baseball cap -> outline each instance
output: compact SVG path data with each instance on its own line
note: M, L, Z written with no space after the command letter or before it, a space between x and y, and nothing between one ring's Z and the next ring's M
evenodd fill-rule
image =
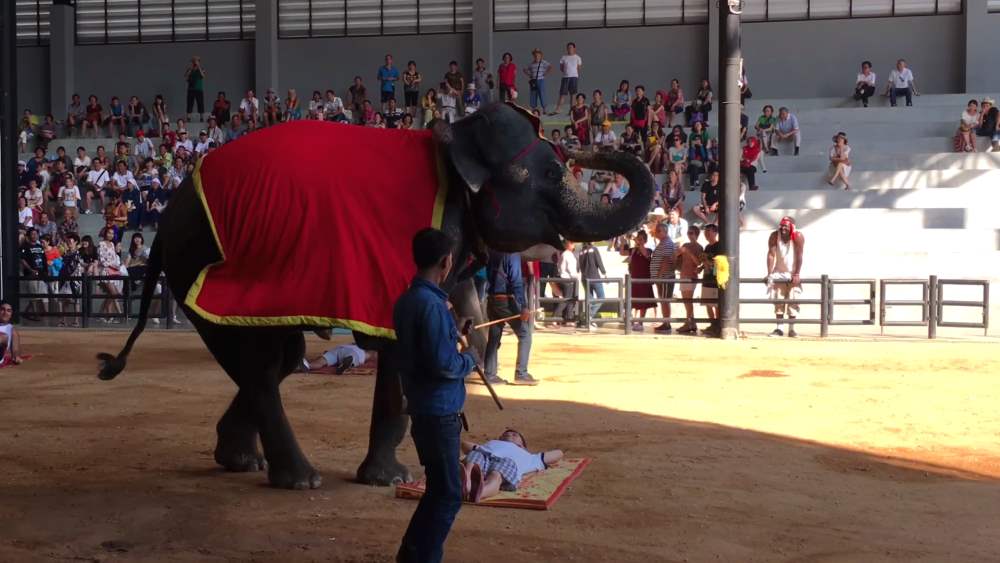
M17 163L18 166L26 166L27 162L23 160L19 160Z
M143 130L141 129L139 129L136 134L138 138L139 137L144 137L145 135Z

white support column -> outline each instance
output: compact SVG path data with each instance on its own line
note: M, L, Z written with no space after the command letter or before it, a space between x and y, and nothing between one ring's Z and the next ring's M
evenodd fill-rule
M268 88L272 88L279 92L278 55L278 27L277 0L256 0L256 13L254 51L254 63L255 75L254 80L257 97L262 100Z
M50 63L49 68L50 112L54 114L57 120L66 119L64 113L70 102L73 91L75 87L74 65L75 27L75 16L74 7L63 1L57 1L51 6L50 19L50 42L49 47Z
M708 43L707 75L718 98L721 87L719 72L720 65L719 38L719 22L720 16L719 11L715 6L716 0L709 0Z
M470 73L475 67L475 62L479 57L485 60L487 69L495 69L499 63L494 59L493 22L493 1L478 0L473 2L471 47L472 51L469 61L473 67L469 69Z

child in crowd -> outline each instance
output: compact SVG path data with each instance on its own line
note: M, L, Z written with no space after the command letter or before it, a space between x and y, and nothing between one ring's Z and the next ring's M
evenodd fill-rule
M558 449L535 453L529 452L526 448L526 442L522 434L514 429L507 429L498 438L481 445L465 441L461 443L462 450L466 455L463 464L465 475L463 490L466 501L479 502L497 494L501 491L515 491L526 474L544 470L561 460L564 454Z

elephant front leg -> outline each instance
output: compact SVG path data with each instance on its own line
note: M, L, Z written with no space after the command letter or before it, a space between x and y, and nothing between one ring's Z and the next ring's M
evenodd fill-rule
M240 390L217 425L217 445L214 452L215 461L228 471L237 472L245 472L258 471L267 469L267 463L258 448L258 433L257 428L252 419L250 410L246 400L247 394Z
M404 437L409 422L404 412L404 405L401 385L391 345L386 345L380 349L372 412L368 454L357 471L356 477L359 482L371 485L384 486L411 481L412 477L406 466L400 463L396 457L396 449Z

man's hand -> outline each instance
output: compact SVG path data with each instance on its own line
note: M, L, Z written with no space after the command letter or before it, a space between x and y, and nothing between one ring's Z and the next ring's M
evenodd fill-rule
M796 273L792 275L791 279L791 283L793 286L797 286L801 284L800 278L799 274Z
M531 318L531 311L530 309L526 307L521 310L520 317L521 322L528 322Z

